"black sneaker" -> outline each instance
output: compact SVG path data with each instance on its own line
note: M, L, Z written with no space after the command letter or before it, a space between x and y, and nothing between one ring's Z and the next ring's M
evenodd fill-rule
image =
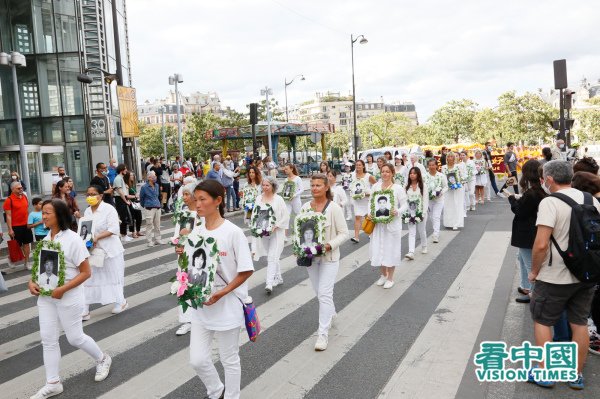
M519 297L518 297L514 300L519 303L530 303L530 299L529 295L524 295Z

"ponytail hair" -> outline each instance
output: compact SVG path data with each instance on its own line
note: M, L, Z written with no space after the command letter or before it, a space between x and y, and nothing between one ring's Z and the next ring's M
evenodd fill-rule
M289 167L292 171L295 176L298 176L299 174L296 167L293 163L287 163L285 166Z
M222 184L215 180L210 179L203 181L197 185L194 191L203 191L207 193L210 197L216 200L217 198L221 197L221 202L219 205L219 212L222 218L225 214L225 189Z
M333 201L333 194L331 188L329 184L327 175L326 175L322 173L312 174L311 180L322 180L325 185L327 188L326 194L326 198L331 201Z

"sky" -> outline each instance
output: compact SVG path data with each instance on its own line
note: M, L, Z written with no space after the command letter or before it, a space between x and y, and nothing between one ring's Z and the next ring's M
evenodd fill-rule
M281 106L285 104L284 81L303 73L305 81L296 80L288 89L288 104L293 105L313 98L316 92L340 92L343 96L352 93L352 79L350 35L364 35L369 43L353 45L357 101L410 101L415 103L420 123L425 122L435 110L452 99L470 98L482 106L495 106L497 97L505 91L514 90L519 94L541 88L547 91L554 87L552 60L566 59L570 88L577 88L583 76L594 82L600 79L600 0L585 0L568 2L552 0L459 1L315 0L292 1L288 0L127 0L127 10L133 85L137 90L138 102L163 98L172 87L168 85L168 76L177 73L183 74L182 93L216 91L223 106L229 106L241 112L247 112L246 104L261 101L260 90L269 87Z

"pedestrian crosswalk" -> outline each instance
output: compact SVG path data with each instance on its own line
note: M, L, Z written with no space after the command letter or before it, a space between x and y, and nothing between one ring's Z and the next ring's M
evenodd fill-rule
M255 263L256 271L249 280L250 295L254 298L263 330L257 342L249 342L245 330L240 331L240 356L242 360L242 398L434 397L438 399L455 397L478 334L509 245L510 231L485 231L485 225L475 226L476 215L472 232L442 231L439 244L430 244L428 255L418 255L414 261L404 262L396 271L394 288L387 290L373 285L379 270L370 266L368 240L363 238L359 244L345 243L340 250L342 255L334 296L338 314L330 333L328 349L322 353L313 350L318 321L318 304L304 268L297 266L290 243L286 243L281 259L284 284L276 287L272 295L265 294L266 259ZM172 247L148 248L140 240L127 245L125 291L130 309L119 315L110 314L111 306L92 307L90 321L84 323L84 331L114 358L111 374L102 384L93 382L93 362L86 354L69 346L65 338L61 336L61 375L65 389L60 398L190 398L203 397L205 390L188 363L189 336L177 337L174 333L179 324L175 299L168 295L169 287L168 279L174 274L176 258ZM8 279L9 292L0 297L0 396L10 398L27 398L38 389L45 379L35 301L26 290L27 275ZM364 349L379 343L388 347L396 360L376 359ZM429 299L436 303L426 303L424 314L417 317L402 310L408 307L416 311ZM389 243L407 249L407 235L405 231L401 243ZM398 347L390 345L390 334L398 334ZM422 386L430 386L433 390L424 395ZM440 281L435 286L428 283L434 276ZM497 215L490 214L479 217L490 219ZM453 256L467 250L468 256ZM218 363L216 350L213 359ZM401 344L405 338L411 343Z

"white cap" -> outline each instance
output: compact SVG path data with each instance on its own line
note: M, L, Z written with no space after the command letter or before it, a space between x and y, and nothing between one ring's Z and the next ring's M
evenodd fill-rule
M351 168L352 164L351 162L347 162L346 161L345 166L350 166Z

